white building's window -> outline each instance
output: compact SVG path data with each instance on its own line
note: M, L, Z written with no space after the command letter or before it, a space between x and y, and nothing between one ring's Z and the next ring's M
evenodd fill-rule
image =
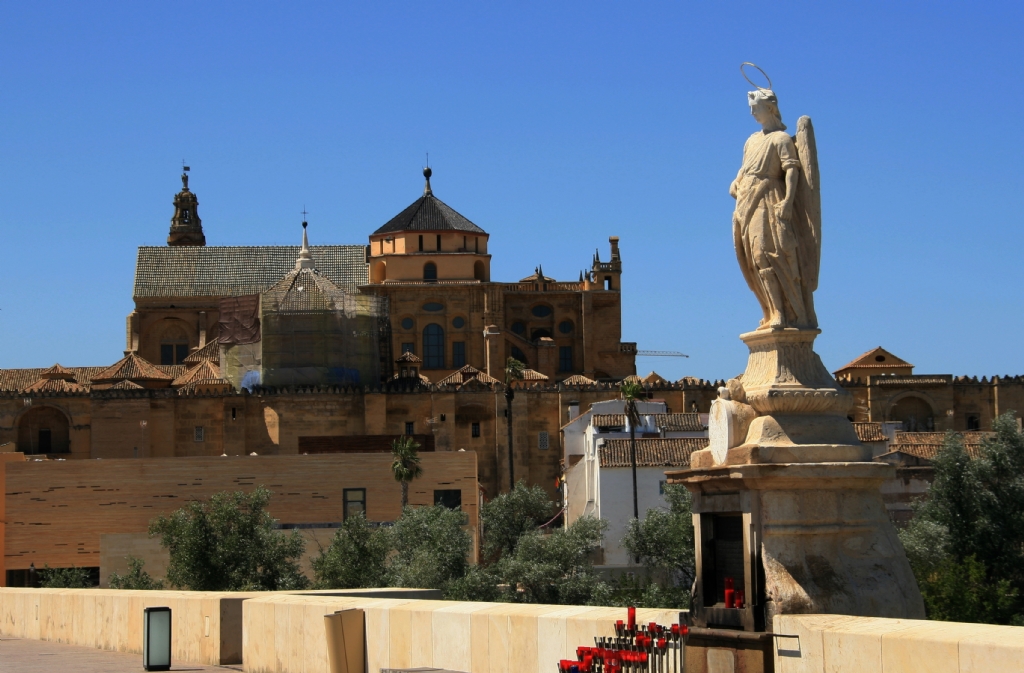
M194 442L205 442L205 434L203 426L195 426L194 431Z
M549 432L543 431L538 433L538 448L541 450L549 450Z
M659 494L664 496L664 492L665 486L667 482L664 480L660 480L659 483Z

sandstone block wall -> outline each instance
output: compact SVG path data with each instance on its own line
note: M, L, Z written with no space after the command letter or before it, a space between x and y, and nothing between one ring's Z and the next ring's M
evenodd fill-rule
M625 619L625 608L452 602L440 601L318 597L274 594L246 601L243 605L243 661L247 673L301 673L326 672L328 665L323 615L352 607L364 610L366 619L367 671L378 671L382 668L432 667L474 673L494 673L551 672L559 659L574 658L577 645L593 645L595 636L613 636L615 619ZM656 621L664 625L679 621L679 611L638 609L637 620L643 623Z
M908 673L912 671L927 671L931 673L992 673L996 671L1019 671L1024 669L1024 628L1019 627L909 620L851 617L838 615L795 615L775 617L775 673Z

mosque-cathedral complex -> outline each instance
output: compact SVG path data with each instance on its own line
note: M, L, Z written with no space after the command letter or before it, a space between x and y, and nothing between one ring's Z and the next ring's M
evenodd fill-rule
M488 497L507 487L504 364L512 356L528 367L513 402L515 476L551 490L562 472L561 429L571 409L616 396L619 381L636 375L636 343L621 341L622 260L618 237L611 237L606 261L597 253L576 281L555 281L539 268L518 282L491 281L489 233L433 195L428 168L423 195L370 235L367 245L309 245L304 228L302 246L206 246L196 197L183 174L166 247L139 247L133 290L135 308L127 318L124 358L109 366L0 370L0 450L61 459L336 453L386 450L395 435L414 434L427 451L476 451L480 487ZM977 378L913 374L913 365L878 347L835 372L838 381L854 395L853 422L919 433L988 430L997 414L1024 409L1024 380L1020 376ZM642 379L650 398L664 400L669 412L707 412L720 383L687 378L672 383L653 373Z

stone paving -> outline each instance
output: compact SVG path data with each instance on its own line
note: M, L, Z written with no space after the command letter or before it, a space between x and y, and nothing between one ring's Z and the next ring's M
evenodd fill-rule
M122 653L35 640L11 638L0 638L0 673L137 673L143 671L141 654ZM210 666L174 661L171 671L242 671L242 666Z

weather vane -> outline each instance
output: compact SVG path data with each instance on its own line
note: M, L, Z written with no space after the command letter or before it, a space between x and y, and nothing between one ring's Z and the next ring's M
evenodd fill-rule
M753 86L762 91L768 91L772 89L772 84L770 79L766 73L760 67L753 63L745 62L740 65L741 75ZM751 80L744 69L745 66L749 66L758 70L765 78L768 84L768 87L762 87Z
M190 171L190 167L188 165L187 166L185 161L183 158L182 163L183 171L186 172Z

